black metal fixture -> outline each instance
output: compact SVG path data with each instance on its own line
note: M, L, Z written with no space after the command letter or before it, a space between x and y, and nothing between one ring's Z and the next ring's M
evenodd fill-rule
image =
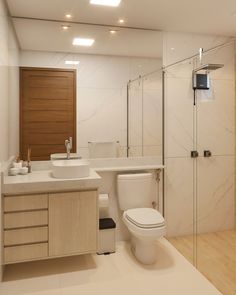
M211 157L212 155L211 151L209 150L204 150L204 157Z
M198 151L191 151L191 158L197 158L199 155Z

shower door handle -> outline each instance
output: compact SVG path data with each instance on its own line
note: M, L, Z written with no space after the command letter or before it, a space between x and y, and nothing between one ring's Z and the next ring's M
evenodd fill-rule
M211 151L209 150L204 150L204 157L211 157L212 155Z
M191 158L197 158L199 155L198 151L191 151Z

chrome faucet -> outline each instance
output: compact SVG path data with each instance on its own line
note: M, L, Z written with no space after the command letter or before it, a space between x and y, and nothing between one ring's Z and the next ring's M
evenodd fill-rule
M66 141L65 139L65 144L67 156L68 161L70 158L70 152L72 148L72 137L70 137L68 141L68 138Z

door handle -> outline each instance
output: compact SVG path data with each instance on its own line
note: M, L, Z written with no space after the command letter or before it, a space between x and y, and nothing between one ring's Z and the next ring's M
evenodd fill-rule
M211 157L212 155L211 151L209 150L204 150L204 157Z
M197 158L199 155L198 151L191 151L191 158Z

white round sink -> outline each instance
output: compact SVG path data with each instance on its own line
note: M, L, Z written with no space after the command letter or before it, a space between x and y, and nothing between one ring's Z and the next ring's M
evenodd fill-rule
M65 153L58 153L56 154L51 154L50 157L52 161L55 160L66 160L67 158L67 154ZM76 153L70 153L70 159L81 159L81 157Z
M85 160L77 159L75 160L60 160L52 161L52 173L55 178L65 179L80 178L84 178L89 176L89 161Z

